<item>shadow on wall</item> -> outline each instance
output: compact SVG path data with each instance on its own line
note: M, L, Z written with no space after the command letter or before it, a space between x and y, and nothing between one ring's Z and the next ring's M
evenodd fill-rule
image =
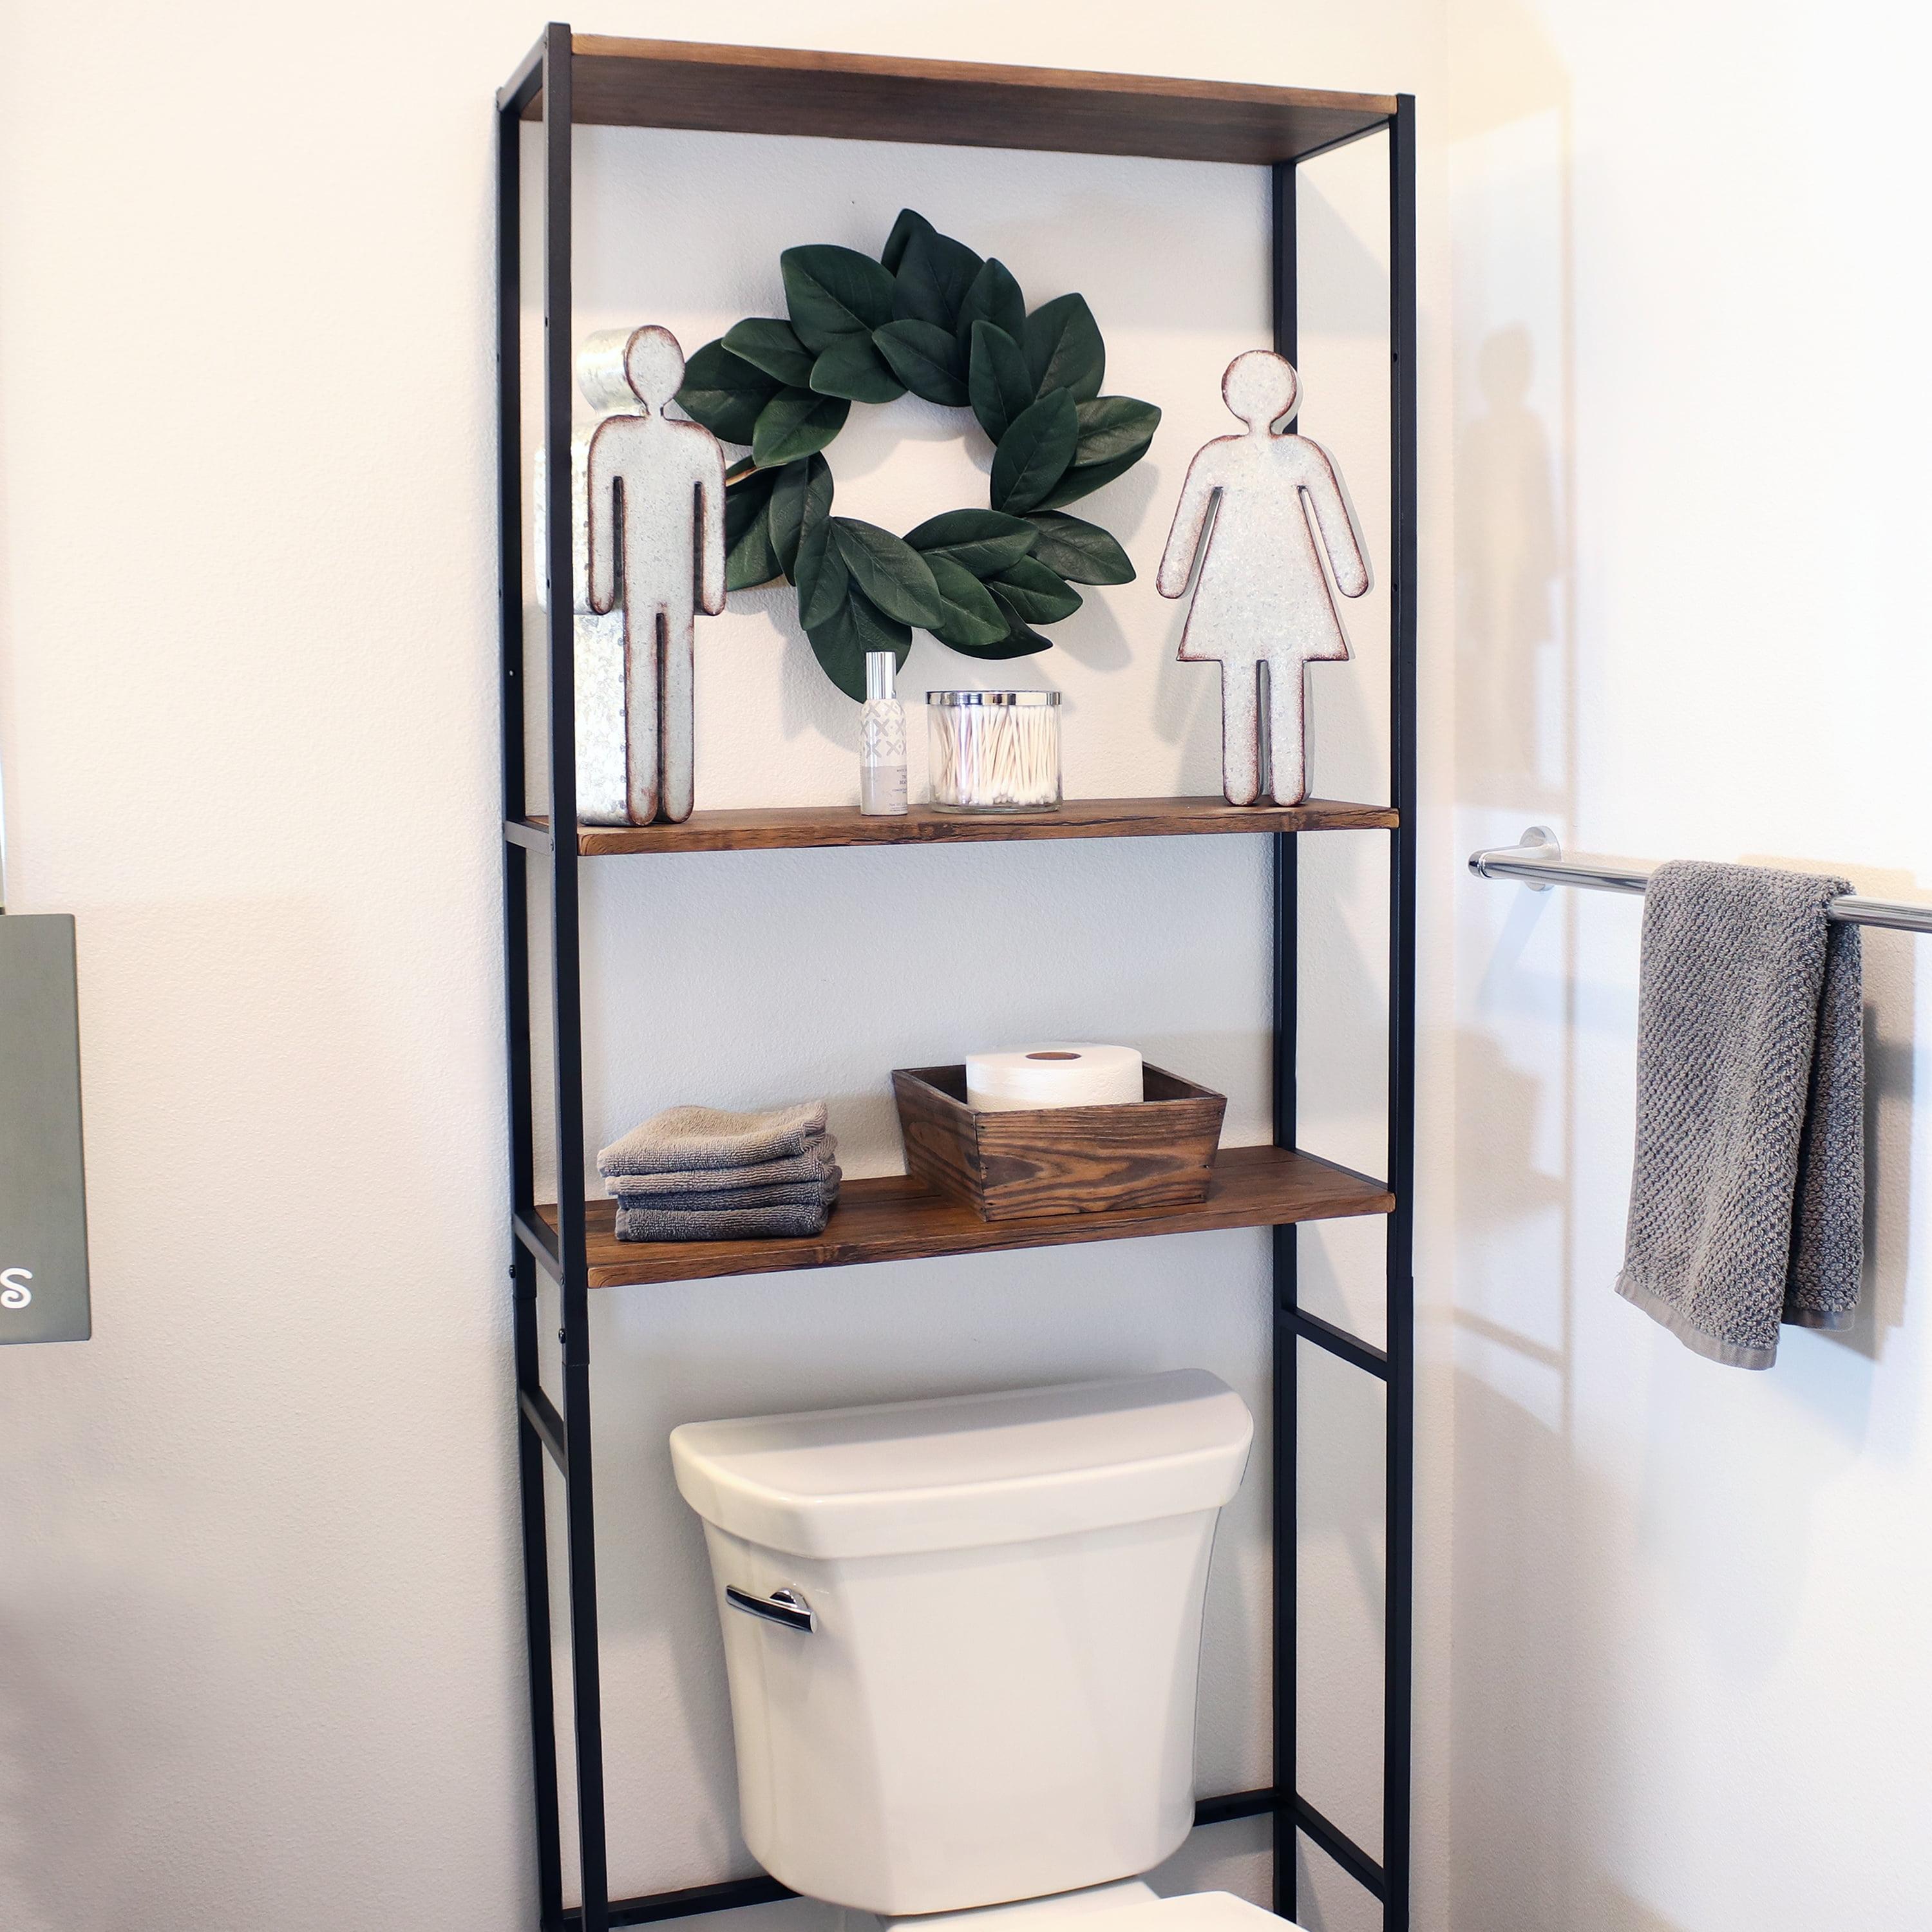
M1497 1932L1640 1927L1640 1919L1576 1913L1575 1873L1590 1862L1575 1840L1578 1670L1600 1652L1589 1635L1582 1476L1574 1454L1576 931L1575 907L1519 893L1502 902L1466 895L1460 937L1481 968L1480 983L1463 1000L1456 1062L1457 1301L1456 1324L1452 1829L1448 1922ZM1510 843L1533 822L1570 838L1577 808L1574 531L1570 512L1574 311L1570 80L1552 45L1526 11L1502 2L1472 10L1452 64L1450 152L1456 364L1456 769L1460 844Z
M1604 1932L1690 1932L1687 1928L1618 1888L1606 1883L1598 1906L1596 1922Z
M1518 322L1494 330L1483 340L1476 361L1479 410L1460 428L1456 452L1459 725L1459 773L1468 772L1465 794L1532 816L1567 818L1571 805L1568 666L1560 663L1558 598L1569 576L1567 548L1558 529L1550 435L1530 400L1537 356L1530 328Z

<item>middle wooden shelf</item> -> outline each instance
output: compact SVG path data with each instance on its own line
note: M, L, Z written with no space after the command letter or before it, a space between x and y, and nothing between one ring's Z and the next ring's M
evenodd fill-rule
M849 1180L823 1234L815 1237L667 1243L621 1243L614 1236L615 1203L594 1199L586 1203L588 1286L596 1288L811 1268L1382 1214L1393 1208L1393 1196L1378 1182L1311 1155L1267 1146L1222 1148L1206 1201L1180 1207L1124 1209L998 1222L982 1221L969 1207L926 1190L905 1175ZM544 1204L537 1211L554 1236L557 1221L555 1206Z
M1100 838L1161 837L1394 828L1399 815L1390 808L1316 798L1293 806L1231 806L1220 796L1070 800L1052 811L945 812L922 804L897 817L867 817L848 807L788 807L697 812L684 823L626 826L580 825L579 856L590 857L644 853L711 852L856 846L1040 842ZM534 815L508 829L512 836L548 834L548 820Z

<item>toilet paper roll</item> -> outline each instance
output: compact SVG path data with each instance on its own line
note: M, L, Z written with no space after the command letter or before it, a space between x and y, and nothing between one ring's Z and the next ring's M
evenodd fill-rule
M968 1055L965 1064L968 1106L977 1111L1005 1111L1138 1102L1143 1099L1142 1058L1138 1051L1126 1046L1082 1042L1049 1042L1022 1048Z

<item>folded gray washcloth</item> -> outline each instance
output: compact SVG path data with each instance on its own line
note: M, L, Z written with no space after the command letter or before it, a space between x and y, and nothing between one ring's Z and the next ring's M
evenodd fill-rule
M746 1113L692 1106L676 1106L660 1112L602 1150L598 1156L598 1171L604 1175L674 1173L686 1170L741 1168L798 1155L826 1126L826 1108L823 1102L800 1103Z
M610 1192L621 1210L704 1212L778 1206L836 1204L842 1173L835 1166L822 1179L738 1188L666 1192L632 1190L619 1180L610 1184Z
M827 1133L813 1136L798 1154L778 1160L727 1168L688 1168L663 1172L611 1174L606 1178L610 1192L623 1198L796 1183L819 1181L829 1174L836 1174L836 1138Z
M1837 1329L1850 1325L1859 1292L1864 1180L1862 956L1858 928L1827 922L1826 903L1850 886L1836 879L1742 866L1677 862L1660 868L1648 884L1642 932L1638 1051L1637 1134L1625 1260L1617 1288L1701 1354L1732 1366L1766 1369L1774 1361L1780 1323Z
M688 1211L663 1208L654 1202L648 1207L618 1208L615 1234L620 1241L659 1242L713 1240L766 1237L812 1237L824 1232L830 1212L830 1204L766 1206L725 1210Z

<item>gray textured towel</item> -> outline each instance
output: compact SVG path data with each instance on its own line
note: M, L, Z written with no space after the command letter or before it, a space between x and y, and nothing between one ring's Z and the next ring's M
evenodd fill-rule
M775 1206L712 1211L687 1211L666 1209L656 1204L630 1209L620 1204L616 1216L616 1237L621 1241L694 1241L765 1237L808 1237L823 1232L830 1212L829 1203L814 1205Z
M1642 942L1636 1154L1624 1264L1617 1288L1699 1353L1724 1364L1761 1370L1774 1361L1780 1322L1835 1329L1850 1324L1860 1288L1864 1190L1862 958L1858 928L1827 922L1826 902L1850 887L1840 880L1742 866L1677 862L1660 867L1648 886Z
M834 1166L818 1179L759 1186L670 1192L634 1190L621 1178L610 1183L610 1191L622 1210L663 1210L688 1212L728 1210L743 1208L836 1203L842 1172Z
M682 1170L739 1168L795 1156L826 1128L826 1108L821 1101L739 1113L696 1106L676 1106L660 1112L600 1152L598 1171L604 1175L674 1172Z
M726 1168L687 1168L665 1172L613 1174L606 1178L609 1192L622 1198L656 1195L669 1196L688 1192L801 1183L817 1183L838 1172L836 1165L836 1138L828 1134L820 1134L810 1139L799 1154L779 1160Z

